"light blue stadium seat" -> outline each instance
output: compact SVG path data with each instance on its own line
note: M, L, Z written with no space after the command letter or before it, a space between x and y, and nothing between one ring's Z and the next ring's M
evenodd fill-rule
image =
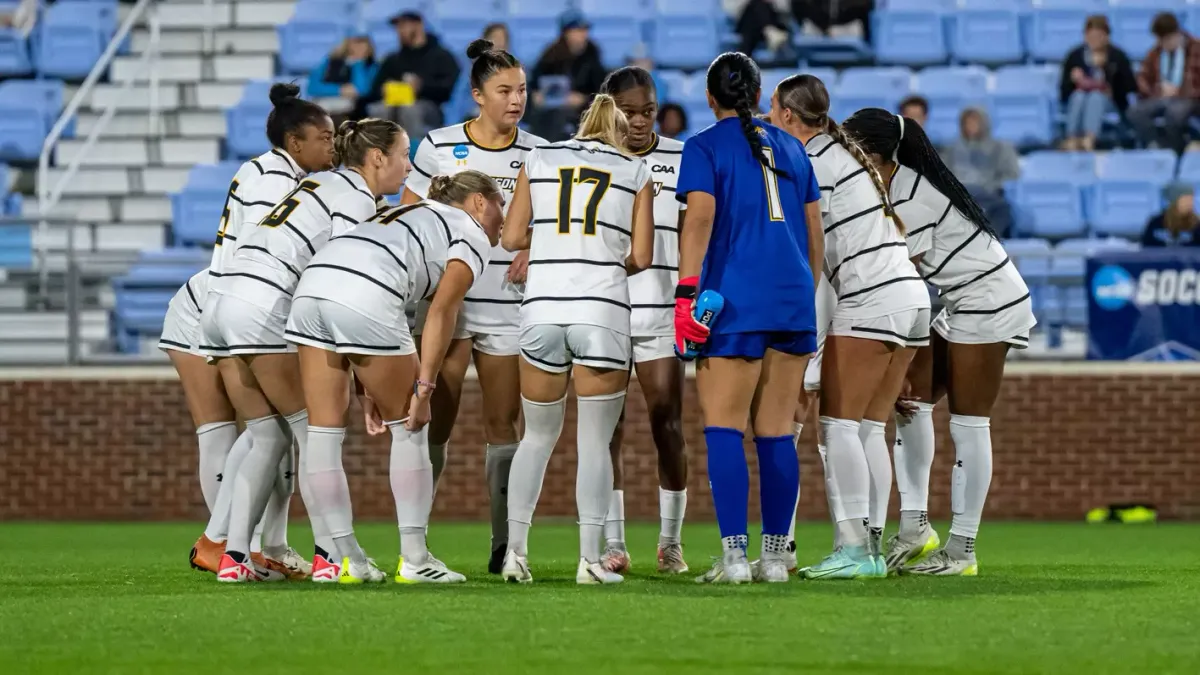
M697 104L694 103L684 106L688 119L689 130L690 134L694 134L711 125L716 122L713 112L706 104Z
M1088 212L1091 235L1100 236L1114 236L1135 238L1141 235L1149 218L1161 211L1163 206L1162 185L1156 182L1132 179L1110 179L1097 181L1091 189Z
M1065 326L1076 328L1085 328L1088 324L1088 307L1087 290L1081 286L1069 286L1061 290L1064 296L1063 305L1063 322Z
M1058 64L1044 64L1040 65L1012 65L999 68L994 72L993 81L993 91L998 94L1017 93L1025 93L1042 94L1049 97L1056 101L1059 95L1058 85L1060 73Z
M1022 170L1022 178L1044 180L1066 180L1081 185L1089 185L1097 179L1097 161L1094 153L1080 152L1038 151L1025 155Z
M182 191L171 196L172 214L172 232L176 243L189 246L212 246L233 175L215 166L199 166L194 168L187 184ZM224 180L218 181L217 176L223 176ZM205 173L197 174L198 170Z
M942 13L938 11L906 10L883 10L875 12L873 17L875 50L878 63L917 65L929 65L943 63L948 59L946 39L942 24Z
M578 0L577 5L579 10L591 21L601 17L615 17L624 18L628 22L638 17L646 16L648 12L651 12L653 0Z
M1069 180L1039 179L1023 178L1006 187L1006 194L1015 211L1014 215L1018 229L1024 234L1051 239L1057 239L1084 235L1086 229L1080 185Z
M1043 95L1031 94L993 94L988 105L993 134L996 138L1009 141L1021 147L1049 145L1053 138L1053 131L1050 99Z
M17 76L30 74L33 69L32 63L30 58L28 41L17 30L10 28L0 28L0 76Z
M32 228L28 226L6 226L0 228L0 269L27 269L33 267L32 244Z
M361 13L361 20L368 25L383 24L387 25L390 19L406 11L423 11L426 7L426 3L422 0L368 0L364 3Z
M760 108L762 112L768 112L771 107L771 99L776 88L781 81L797 73L792 69L781 68L779 69L768 69L761 71L761 87Z
M603 65L610 70L626 65L629 56L635 53L644 41L640 26L631 23L628 17L623 18L610 16L594 18L588 17L591 23L590 38L600 49ZM674 66L679 64L669 64L659 63L663 66Z
M0 104L12 104L17 107L31 106L39 111L46 123L47 131L58 120L64 104L64 86L62 81L53 79L33 80L12 79L0 82ZM72 121L64 130L64 136L72 137L74 125Z
M973 63L997 64L1018 62L1024 57L1024 51L1021 39L1019 16L1016 9L991 8L977 9L963 9L955 14L952 46L952 54L956 60Z
M1185 30L1194 35L1200 34L1200 5L1193 4L1187 8L1183 21Z
M1057 326L1063 323L1063 312L1061 294L1061 288L1049 285L1036 285L1030 284L1029 287L1034 314L1041 327Z
M682 71L669 69L656 70L654 74L663 90L658 92L659 103L674 102L682 105L687 96L689 84L689 76Z
M1179 181L1194 186L1200 185L1200 152L1186 152L1181 156L1177 175Z
M839 85L839 74L837 70L833 68L821 67L808 67L806 68L801 68L799 72L813 75L822 81L831 93Z
M877 3L878 8L885 8L889 10L937 10L950 11L958 8L958 0L886 0L882 3Z
M871 94L890 97L900 98L910 93L912 88L912 74L909 69L902 67L870 67L868 68L851 68L843 71L838 83L837 89L839 93L850 94Z
M296 84L300 89L300 94L302 98L306 97L307 78L282 77L275 80L250 80L246 82L239 102L264 102L269 104L269 93L272 86L278 82L287 82Z
M1054 9L1082 9L1094 12L1102 12L1107 10L1110 5L1110 0L1040 0L1040 6L1045 8Z
M36 160L40 155L43 143L51 126L47 121L45 107L38 101L0 100L0 159L25 160Z
M979 103L967 97L947 92L926 95L921 92L929 102L929 115L924 127L925 132L935 145L947 145L957 140L961 134L960 127L960 117L963 110L973 103Z
M651 0L649 5L659 15L665 17L680 17L684 16L697 17L706 17L719 16L723 13L720 0Z
M46 76L77 80L85 78L99 58L106 46L107 40L98 27L64 19L52 21L46 18L38 27L38 35L35 59L38 72Z
M1133 58L1142 58L1154 44L1155 39L1149 29L1154 16L1167 8L1165 2L1156 2L1157 7L1141 6L1128 6L1124 3L1115 6L1108 12L1112 31L1112 41Z
M1111 152L1099 159L1097 169L1097 176L1102 179L1121 180L1136 180L1153 182L1162 186L1174 179L1176 172L1177 157L1173 151L1165 149L1157 150L1138 150Z
M1016 266L1028 285L1042 284L1047 280L1051 266L1052 252L1050 244L1047 240L1038 238L1028 239L1008 239L1003 242L1004 249Z
M661 17L654 22L651 52L655 61L664 66L686 68L706 68L719 51L719 36L716 21L708 16L671 16Z
M226 141L227 155L233 158L247 159L263 153L271 148L266 136L265 129L266 120L272 108L268 99L255 99L243 101L226 111L227 136Z
M1035 60L1054 61L1061 61L1070 48L1081 41L1082 28L1088 15L1093 11L1082 7L1069 7L1055 8L1044 6L1032 12L1029 25L1028 42L1029 56ZM1148 25L1142 29L1148 34Z
M523 17L512 16L507 24L512 36L510 48L513 54L525 64L530 72L548 45L558 38L560 31L558 17L539 17L535 16Z
M480 17L475 13L461 16L443 16L438 19L436 33L442 45L458 58L465 58L464 54L467 47L472 41L481 37L486 26L500 19L495 15ZM540 54L541 50L534 48ZM517 37L514 33L513 38Z
M859 110L866 108L882 108L894 111L900 99L893 97L868 94L846 94L838 93L832 95L831 108L831 116L837 122L842 123L853 114Z
M297 0L292 18L298 18L311 19L319 17L337 17L339 22L344 16L355 20L362 7L363 3L359 0Z
M320 20L297 17L293 17L288 23L281 25L277 28L279 43L279 60L282 70L287 73L306 74L318 65L336 45L340 43L351 31L351 23L332 17L326 17Z
M954 66L950 67L936 66L920 70L916 75L914 90L924 96L952 95L983 102L988 94L988 73L986 69L975 66L962 67Z

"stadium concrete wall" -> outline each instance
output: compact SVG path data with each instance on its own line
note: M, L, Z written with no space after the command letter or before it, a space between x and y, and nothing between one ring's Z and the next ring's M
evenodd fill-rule
M1200 367L1174 364L1013 364L1010 368L992 421L995 471L986 517L1000 519L1079 519L1090 508L1111 503L1145 502L1157 505L1163 518L1200 518ZM202 520L207 514L196 480L197 452L193 430L177 380L169 367L0 370L0 519ZM437 499L434 518L487 520L479 389L473 381L467 385L445 475ZM366 437L357 408L344 455L358 519L391 520L395 514L388 481L388 439ZM657 513L655 456L643 403L635 385L631 392L625 463L628 517L653 520ZM538 516L574 516L575 424L572 404L562 439L548 470ZM691 468L688 518L711 519L713 514L706 476L702 426L693 388L689 384L684 419ZM826 518L824 488L812 425L806 426L802 443L802 516L811 519ZM938 442L930 506L934 517L949 516L949 478L954 456L944 403L935 412ZM292 509L302 515L303 507L297 494ZM747 451L754 474L753 445Z

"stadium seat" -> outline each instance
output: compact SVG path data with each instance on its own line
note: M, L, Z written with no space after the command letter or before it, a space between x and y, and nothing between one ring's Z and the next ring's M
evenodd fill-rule
M507 24L512 36L510 48L513 54L525 64L530 72L547 46L557 39L560 33L559 22L557 16L524 16L512 15Z
M103 53L108 39L98 26L82 21L70 14L70 4L57 5L49 11L38 27L38 36L36 42L35 59L38 72L46 76L77 80L85 78Z
M1019 93L1040 94L1050 97L1053 101L1057 101L1059 96L1059 80L1060 72L1057 64L1044 64L1040 65L1013 65L1001 67L994 72L993 81L993 92L998 94Z
M230 183L238 168L238 163L223 163L215 165L198 165L190 171L187 184L181 192L171 196L172 214L172 231L177 244L192 246L212 246L225 200L229 191Z
M1091 185L1097 178L1096 157L1093 153L1079 152L1039 151L1025 155L1022 168L1022 178L1038 180L1063 180L1070 181L1078 185Z
M1088 325L1088 304L1086 288L1080 285L1066 287L1063 291L1064 298L1063 303L1063 324L1069 327L1084 328Z
M1028 285L1033 286L1045 283L1049 275L1051 265L1052 251L1049 242L1043 239L1008 239L1003 242L1004 249L1016 266Z
M1007 186L1006 194L1013 207L1016 227L1022 234L1050 239L1060 239L1085 234L1086 228L1080 186L1069 180L1022 178Z
M963 110L974 101L964 96L946 92L927 95L925 96L929 103L929 111L928 118L924 126L926 133L936 146L947 145L957 140L961 134L960 127L960 117Z
M328 16L319 19L294 16L291 20L277 28L279 43L279 63L284 73L306 74L318 65L351 31L351 25L345 15L339 15L337 21Z
M857 95L870 94L898 99L910 93L912 89L912 72L903 67L880 67L876 68L852 68L844 70L838 82L837 91L841 94L850 94Z
M1162 186L1174 179L1176 172L1177 157L1173 151L1164 149L1152 150L1119 151L1100 156L1097 163L1097 176L1102 179L1121 180L1137 180L1153 182Z
M677 103L682 105L686 98L689 84L689 78L687 74L678 70L665 69L655 71L654 75L663 90L658 92L660 107L663 103L670 102Z
M650 0L649 5L656 11L659 16L667 17L698 16L706 17L719 16L723 14L720 0Z
M657 63L666 67L691 68L706 68L719 50L719 36L715 20L707 16L660 16L654 23L651 50L654 59Z
M28 226L6 226L0 228L0 269L28 269L33 267L32 240L32 228Z
M390 19L406 11L422 11L426 4L423 0L368 0L364 5L361 12L361 20L368 25L377 24L388 24Z
M1162 185L1153 181L1130 179L1099 180L1092 188L1088 211L1088 218L1091 233L1096 236L1117 236L1129 238L1140 237L1149 218L1163 209Z
M1053 128L1050 113L1050 100L1043 95L1029 94L993 94L988 105L993 134L996 138L1009 141L1021 147L1049 145L1053 138Z
M1200 187L1200 152L1188 152L1181 155L1178 171L1177 180L1193 186L1193 188Z
M761 87L760 108L762 112L767 112L770 110L772 97L776 88L780 82L797 73L794 69L766 69L761 72Z
M1185 30L1194 35L1200 34L1200 5L1193 4L1187 8L1183 21Z
M624 18L628 26L631 19L646 16L653 0L579 0L578 9L591 21L601 17L615 17Z
M263 153L271 148L265 134L265 122L272 108L270 101L265 97L244 100L226 111L227 136L226 141L227 156L231 158L247 159Z
M51 126L46 120L44 107L38 101L0 100L0 159L31 161L39 158L42 146Z
M46 122L48 130L58 120L64 104L64 86L62 81L49 79L33 80L10 79L0 82L0 102L12 102L23 105L27 104L39 109ZM71 133L64 133L69 137Z
M626 65L629 57L642 47L644 42L640 29L631 25L629 19L609 16L594 18L588 17L591 22L590 39L600 48L603 65L610 70ZM659 63L661 65L675 65Z
M877 61L885 64L928 65L944 63L948 57L945 32L942 27L942 12L929 10L901 10L878 10L873 17L873 31Z
M983 102L988 94L988 79L989 73L986 69L975 66L961 67L927 67L916 74L914 90L924 96L952 95Z
M17 30L10 28L0 28L0 75L5 77L29 75L33 69L29 53L29 46L26 39Z
M1058 287L1047 285L1030 285L1031 302L1035 316L1042 329L1060 325L1063 321L1063 315L1061 291Z
M1061 61L1070 48L1081 41L1082 28L1088 15L1093 11L1082 7L1069 7L1053 8L1044 3L1041 7L1033 10L1029 24L1028 47L1030 58L1041 61Z
M953 58L961 62L995 64L1019 62L1025 56L1022 44L1019 16L1016 10L998 8L962 9L954 15L952 47Z
M1124 2L1111 8L1109 18L1112 28L1112 41L1133 58L1143 57L1154 44L1155 38L1149 29L1154 16L1167 9L1167 2L1156 2L1154 6L1129 6Z

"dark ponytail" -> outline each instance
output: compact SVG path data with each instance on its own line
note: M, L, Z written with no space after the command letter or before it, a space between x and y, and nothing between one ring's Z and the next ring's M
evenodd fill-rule
M471 42L466 51L467 56L472 62L469 78L470 86L476 90L482 90L484 84L499 71L514 68L521 68L523 64L515 57L506 51L494 49L494 44L489 40L481 38Z
M722 109L734 111L737 115L744 135L756 160L779 176L789 178L788 174L769 163L764 152L759 127L754 124L754 113L761 90L761 79L758 67L750 57L737 52L726 52L715 58L707 72L706 84L708 92Z
M915 171L928 181L950 201L951 205L982 230L994 238L998 238L991 226L986 215L967 190L947 167L920 125L910 118L903 118L903 125L899 116L879 108L868 108L857 111L841 125L846 132L869 153L879 155L886 161L894 161Z
M640 67L634 66L626 66L612 71L606 76L601 85L599 93L615 96L629 90L643 87L654 93L657 99L657 93L653 78L650 72Z
M273 107L267 118L266 127L266 134L273 147L286 148L286 136L297 134L302 127L308 125L321 125L329 115L322 107L312 102L299 98L300 87L292 83L275 83L270 90L269 97Z

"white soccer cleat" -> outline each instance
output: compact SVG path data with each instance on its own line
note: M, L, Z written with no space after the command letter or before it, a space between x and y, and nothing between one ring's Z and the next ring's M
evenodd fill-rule
M659 546L657 554L657 568L659 573L665 574L676 575L686 573L689 568L683 557L682 548L680 544L676 543L672 543Z
M526 584L532 582L533 578L529 569L526 557L518 555L510 549L506 552L501 571L501 576L505 582Z
M335 560L318 555L314 555L313 561L310 567L311 581L315 583L338 583L341 570L341 566Z
M576 578L577 584L584 585L597 585L618 584L623 582L624 577L619 574L607 570L600 562L592 563L581 557Z
M442 562L430 554L422 565L413 565L401 557L394 580L396 583L407 584L421 584L425 583L442 584L449 584L462 583L466 581L466 576L451 570Z
M751 563L752 577L755 582L772 583L786 583L790 580L787 553L764 553L761 559Z
M913 542L903 538L898 534L891 537L887 542L886 559L886 565L889 573L896 573L905 567L918 564L939 548L941 544L940 538L934 529L927 523Z
M385 582L387 575L376 567L373 561L369 560L365 565L357 565L348 558L343 558L338 583L344 585L381 584Z
M901 568L900 573L907 575L942 576L978 576L978 562L974 558L967 560L952 557L945 549L939 549L928 556L925 560L914 565Z
M218 581L224 583L269 582L285 581L286 577L278 572L259 565L247 558L245 562L237 563L229 554L224 554L220 561L220 567L216 577Z
M696 579L696 583L727 584L739 584L752 583L754 576L744 550L738 549L725 552L722 558L714 560L713 567L707 572Z
M631 564L631 558L624 544L622 543L608 543L605 550L600 559L600 564L608 571L620 574L629 571Z

